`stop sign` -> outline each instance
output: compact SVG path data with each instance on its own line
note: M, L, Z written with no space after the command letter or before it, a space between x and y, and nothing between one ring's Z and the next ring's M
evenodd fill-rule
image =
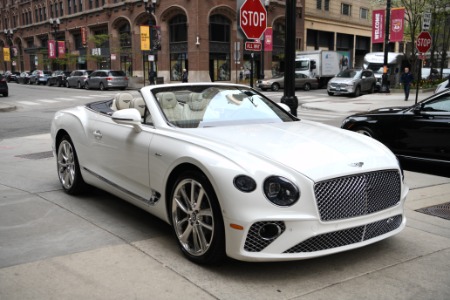
M419 34L419 35L416 42L416 46L417 50L421 53L425 53L431 48L432 42L432 38L428 31L424 31Z
M260 0L246 0L242 5L240 9L240 26L245 35L249 39L259 39L266 29L267 25L267 13L265 7L262 5Z

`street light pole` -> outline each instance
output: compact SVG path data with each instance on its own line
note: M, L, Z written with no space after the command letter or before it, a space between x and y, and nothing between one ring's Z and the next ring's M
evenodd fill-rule
M150 38L150 54L153 53L153 45L152 36L153 38L152 29L152 14L154 14L156 9L157 0L151 0L151 3L149 3L149 0L143 0L145 7L146 12L149 14L149 20L148 22ZM154 65L153 67L153 62L149 62L149 75L151 71L153 74ZM145 63L144 64L144 68L143 72L144 78L144 87L145 85ZM145 58L144 61L145 62Z
M260 73L260 78L262 81L265 77L265 69L264 71L265 65L264 64L265 57L264 52L265 54L265 31L262 36L261 54ZM270 0L265 0L264 5L268 16L268 10L270 2Z
M4 29L4 33L6 37L7 42L9 47L10 55L10 59L11 57L13 42L13 30L11 29ZM13 63L11 59L10 60L11 68L11 72L14 71L13 68ZM7 67L6 61L5 60L5 70Z
M382 85L380 91L381 92L386 93L390 93L389 85L388 80L388 56L390 25L390 14L391 0L387 0L386 9L386 18L385 31L384 52L384 62L383 66Z
M285 14L286 16L285 49L285 72L284 77L285 83L284 94L281 99L281 103L283 103L289 106L291 111L291 115L297 116L298 103L298 99L295 95L295 51L296 29L296 0L286 0L286 10Z
M56 36L58 30L60 25L60 19L58 18L54 19L50 18L49 21L51 26L54 31L53 36L54 34L54 36L55 41L57 37Z

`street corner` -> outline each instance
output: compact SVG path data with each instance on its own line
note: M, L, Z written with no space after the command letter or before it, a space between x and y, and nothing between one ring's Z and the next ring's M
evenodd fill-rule
M11 111L16 110L17 107L14 105L7 104L3 103L0 103L0 112L7 112Z

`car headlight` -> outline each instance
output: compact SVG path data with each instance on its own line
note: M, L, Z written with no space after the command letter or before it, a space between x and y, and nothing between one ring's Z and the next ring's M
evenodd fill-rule
M235 187L239 190L246 193L251 192L255 190L257 185L256 184L255 179L254 181L251 177L244 175L239 175L235 177L233 181Z
M266 178L263 185L264 193L268 200L276 205L281 206L290 206L296 203L300 196L300 192L296 185L289 180L285 178L277 176L271 176Z

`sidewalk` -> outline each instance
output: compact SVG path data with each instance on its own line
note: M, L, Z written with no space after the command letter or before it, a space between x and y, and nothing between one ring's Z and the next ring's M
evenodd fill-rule
M323 101L314 101L314 99L310 101L301 103L299 105L299 109L304 109L319 110L339 112L349 112L353 113L360 112L365 112L379 108L385 107L406 106L410 106L416 104L416 91L411 91L408 101L404 101L404 94L399 92L385 93L365 94L357 98L353 98L346 96L339 96L329 97L329 100ZM424 99L433 95L433 91L419 92L417 102L419 102Z

